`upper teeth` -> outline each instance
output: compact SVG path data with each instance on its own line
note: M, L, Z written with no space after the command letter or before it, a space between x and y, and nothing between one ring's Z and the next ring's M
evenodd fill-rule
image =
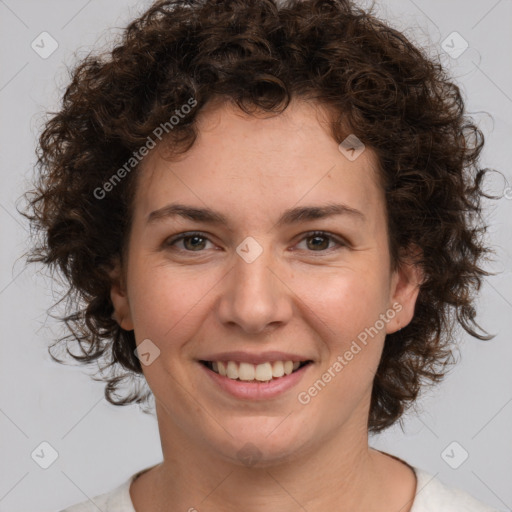
M263 381L268 381L274 378L282 377L284 374L289 375L300 366L300 362L284 361L267 362L256 365L244 362L227 361L227 362L220 361L216 362L212 362L212 366L213 370L221 375L235 380L238 379L245 381L250 381L254 380Z

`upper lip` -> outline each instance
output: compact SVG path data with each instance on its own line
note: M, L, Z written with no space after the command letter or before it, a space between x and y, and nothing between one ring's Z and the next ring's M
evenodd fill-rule
M240 351L232 351L226 352L206 355L198 359L202 361L227 361L244 362L254 364L259 364L267 362L284 361L302 362L312 360L310 358L296 354L288 353L277 351L271 351L255 353Z

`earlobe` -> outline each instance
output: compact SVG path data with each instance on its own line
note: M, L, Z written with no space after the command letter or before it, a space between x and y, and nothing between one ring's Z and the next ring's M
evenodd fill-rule
M393 320L386 325L386 333L389 334L396 332L410 323L414 315L415 306L421 285L424 280L424 273L417 259L411 257L403 260L399 267L393 274L391 283L390 298L390 304L398 304L401 306L395 308L396 314Z
M134 328L132 320L128 296L126 289L126 285L123 278L123 274L120 267L120 263L116 262L115 268L109 273L111 280L110 296L114 310L112 317L124 330L133 330Z

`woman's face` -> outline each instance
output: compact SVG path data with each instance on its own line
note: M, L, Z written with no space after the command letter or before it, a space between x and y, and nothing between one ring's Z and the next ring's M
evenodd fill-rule
M415 270L410 268L391 274L383 190L378 185L373 156L368 147L360 153L341 151L328 132L320 108L294 100L283 114L268 118L248 116L228 104L206 109L199 116L199 135L192 149L175 162L162 159L159 145L147 156L139 172L124 284L112 286L112 296L118 320L124 329L134 329L145 376L157 402L160 429L205 451L236 462L247 456L271 462L313 450L328 438L365 436L372 385L386 335L409 323L418 291ZM310 362L288 375L270 378L269 371L279 375L291 365L285 361ZM326 207L337 205L337 214L315 215ZM222 376L212 370L222 371L222 362L231 376ZM262 379L255 382L234 380L236 370L242 379ZM172 240L183 233L190 238ZM184 209L194 209L193 215L187 215ZM202 361L214 362L209 369Z

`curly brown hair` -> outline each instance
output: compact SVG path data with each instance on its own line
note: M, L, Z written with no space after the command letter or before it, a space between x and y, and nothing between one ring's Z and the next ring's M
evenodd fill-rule
M177 155L191 148L197 136L195 120L203 105L217 97L232 102L249 115L258 110L277 115L285 110L293 96L315 101L329 109L331 136L339 143L351 132L375 152L385 193L391 259L394 270L403 262L400 249L418 246L415 263L422 266L424 276L411 323L386 337L382 358L374 380L368 430L376 433L395 423L414 402L422 386L442 380L453 362L453 328L458 322L470 335L483 340L492 338L475 321L474 301L483 276L491 275L479 263L492 251L484 243L485 230L481 203L483 179L488 170L477 165L485 137L467 114L461 92L439 62L411 43L406 36L377 18L372 7L365 11L344 0L160 0L127 26L112 50L87 56L75 66L59 112L52 114L39 138L36 185L27 195L27 216L38 238L27 258L61 272L67 282L67 311L62 318L71 332L48 347L53 360L52 348L66 340L66 352L82 364L97 362L104 374L106 399L117 406L145 402L152 394L138 390L116 397L122 382L142 375L133 331L123 330L113 318L109 273L118 257L122 262L131 224L136 172L125 172L115 184L111 178L151 139L179 108L193 98L198 105L167 131L164 139ZM78 342L82 354L71 353L68 341Z

